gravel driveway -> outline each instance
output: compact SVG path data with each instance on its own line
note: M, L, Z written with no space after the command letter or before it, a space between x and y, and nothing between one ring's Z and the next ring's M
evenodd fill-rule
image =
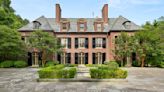
M0 92L164 92L164 69L156 68L137 68L131 67L133 68L125 68L123 69L128 70L129 74L128 78L127 76L128 82L36 82L36 80L38 77L37 70L39 69L35 68L31 68L15 69L0 69Z

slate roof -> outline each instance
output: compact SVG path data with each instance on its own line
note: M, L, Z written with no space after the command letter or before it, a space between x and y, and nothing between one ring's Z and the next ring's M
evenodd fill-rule
M108 25L104 25L104 31L102 32L117 31L136 31L140 29L141 29L141 27L137 25L133 22L127 19L122 16L117 17L119 18L109 18L109 22ZM35 21L39 22L41 24L40 29L43 30L58 32L60 32L60 25L55 22L55 18L47 18L43 16L42 16L37 19L33 21ZM70 30L69 28L68 32L77 32L77 21L80 19L78 18L66 18L70 23ZM96 19L97 18L85 18L86 21L87 19L87 31L85 32L95 32L94 29L94 23ZM33 22L32 22L28 24L19 29L18 31L32 31L36 29L33 29ZM130 24L130 26L131 27L127 28L123 25L125 22L129 22Z

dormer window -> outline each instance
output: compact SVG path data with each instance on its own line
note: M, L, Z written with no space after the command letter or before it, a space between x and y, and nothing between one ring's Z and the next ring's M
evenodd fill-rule
M97 31L100 32L102 31L102 25L101 24L97 24Z
M62 26L62 31L66 31L67 29L67 23L63 23Z
M131 21L125 21L123 24L123 25L125 28L126 29L130 29L131 27Z
M39 29L41 25L41 23L37 21L34 21L33 24L33 29Z
M94 23L94 30L97 32L102 32L103 30L103 20L101 18L97 18Z
M83 32L87 30L87 21L86 20L82 18L83 19L79 19L77 23L78 30L79 32Z
M84 23L80 23L80 30L78 31L84 31L85 28Z
M61 24L61 31L63 32L67 32L69 30L70 26L70 22L66 19L62 19Z

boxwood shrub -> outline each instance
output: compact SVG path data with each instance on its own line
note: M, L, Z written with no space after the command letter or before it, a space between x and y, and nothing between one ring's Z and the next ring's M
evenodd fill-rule
M63 65L57 65L57 67L52 66L54 67L51 66L51 67L44 68L38 71L40 79L41 78L53 78L57 79L62 78L74 78L74 77L76 73L76 68L74 68L64 69Z
M27 66L28 65L27 62L23 61L15 61L14 63L14 67L17 68L23 68Z
M3 68L9 68L14 66L14 61L3 61L2 63L1 61L0 67Z
M114 70L112 69L108 69L102 68L104 69L97 68L99 69L90 69L90 72L91 78L101 79L105 79L108 78L106 79L113 78L126 78L127 76L127 71L126 71L119 69Z

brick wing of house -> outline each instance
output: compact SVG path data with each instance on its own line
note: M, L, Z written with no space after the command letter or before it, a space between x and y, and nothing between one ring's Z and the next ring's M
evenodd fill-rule
M61 9L60 5L56 3L56 18L47 18L43 16L42 16L30 23L26 25L18 30L21 34L22 38L26 43L28 37L30 33L39 29L48 32L52 33L55 37L59 38L62 45L64 46L63 51L64 53L56 55L56 54L52 56L52 59L59 61L62 64L101 64L105 62L103 61L110 60L114 60L114 56L112 50L114 47L114 39L122 32L126 32L130 35L132 35L141 28L133 22L127 19L122 16L120 16L117 18L108 18L108 4L105 4L102 9L102 17L100 18L62 18ZM38 61L40 60L40 56L37 54L39 53L34 50L29 50L28 57L29 55L28 59L29 65L38 65Z

